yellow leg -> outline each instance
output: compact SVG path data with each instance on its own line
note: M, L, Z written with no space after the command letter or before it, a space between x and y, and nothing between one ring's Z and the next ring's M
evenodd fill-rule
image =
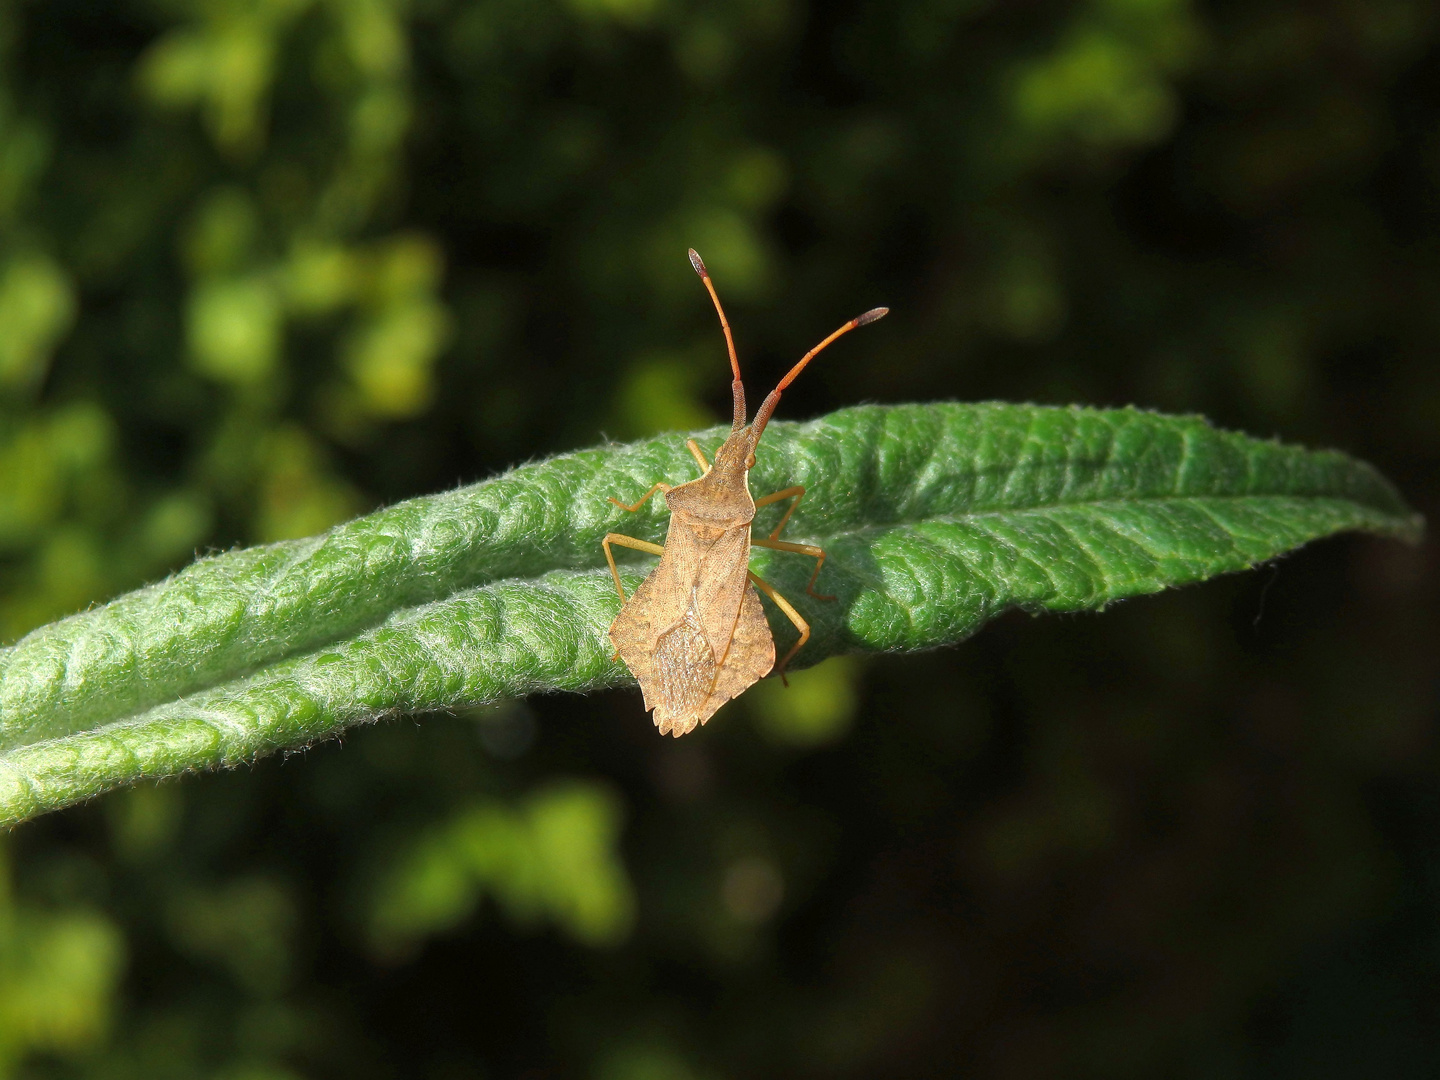
M747 575L751 582L776 604L797 628L800 635L798 640L776 667L776 672L780 674L783 684L788 686L788 679L785 674L785 669L792 658L810 637L810 628L808 623L782 595L771 585L753 573L747 571Z
M657 555L663 555L664 550L663 546L620 534L608 533L602 541L602 544L622 605L627 601L610 545L615 544L619 546L630 548Z
M657 491L668 492L671 487L658 481L644 496L633 505L626 505L614 497L608 497L609 501L628 512L637 512L643 504L651 498Z
M763 497L754 502L757 509L793 496L795 501L790 505L768 538L776 541L806 492L806 488L800 485L796 485Z
M698 445L693 439L686 441L687 448L699 464L703 472L709 470L709 465Z
M806 587L807 594L815 598L832 602L836 597L832 595L818 593L813 589L826 557L825 551L817 546L801 544L762 538L763 539L752 539L752 546L807 555L817 559L813 573Z

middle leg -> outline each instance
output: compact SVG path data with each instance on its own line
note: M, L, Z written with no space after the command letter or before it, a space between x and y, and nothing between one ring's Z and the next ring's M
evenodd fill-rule
M602 541L602 544L622 605L627 601L625 595L611 547L611 543L657 555L664 555L664 548L659 545L621 534L608 533Z
M752 545L801 554L817 558L816 566L806 587L807 594L818 599L834 601L835 596L817 593L814 588L826 556L825 551L817 546L797 544L778 540L779 536L806 493L806 488L801 485L796 485L762 497L755 502L757 509L788 498L795 498L767 539L752 539Z
M818 546L801 544L762 538L752 540L752 546L801 554L816 558L817 562L806 587L807 594L818 599L832 601L836 599L835 595L821 594L815 591L814 587L826 557L826 552Z

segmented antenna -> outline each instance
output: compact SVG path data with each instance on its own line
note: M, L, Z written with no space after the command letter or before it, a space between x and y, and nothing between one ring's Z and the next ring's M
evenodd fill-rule
M764 400L753 421L751 439L752 453L782 394L812 359L837 339L854 329L877 321L889 313L888 307L876 307L849 321L828 336L803 356L801 360L784 376L776 387Z
M731 329L707 269L701 257L695 249L691 248L688 253L691 264L701 279L715 306L724 333L733 374L732 390L733 406L732 431L737 431L745 427L746 417L745 393Z

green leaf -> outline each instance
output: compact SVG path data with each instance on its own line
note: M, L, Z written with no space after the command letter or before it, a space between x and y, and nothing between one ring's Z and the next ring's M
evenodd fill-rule
M608 530L661 541L668 519L661 499L630 516L605 498L635 499L658 479L677 484L696 475L682 436L671 434L629 445L600 447L532 464L467 488L407 501L308 539L213 555L161 582L36 631L0 653L0 820L15 822L139 779L242 762L390 714L474 705L539 691L596 689L629 681L604 634L618 607L599 543ZM830 552L819 586L838 598L826 604L803 595L810 559L757 551L753 566L799 603L815 634L797 660L808 664L838 652L907 650L957 642L1004 609L1074 611L1248 567L1316 538L1354 528L1414 540L1422 524L1376 470L1336 452L1311 451L1215 430L1202 419L1124 410L942 404L846 409L811 423L771 425L750 480L757 495L799 482L809 489L785 535L821 544ZM626 591L636 587L649 560L626 561ZM771 614L781 646L794 637L784 618ZM768 530L782 510L763 510L756 527ZM699 437L711 451L724 437L718 428Z

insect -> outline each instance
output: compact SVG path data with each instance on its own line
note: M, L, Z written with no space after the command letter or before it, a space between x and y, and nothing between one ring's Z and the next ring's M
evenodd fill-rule
M708 272L698 253L690 248L689 258L714 303L725 336L732 372L733 419L731 432L710 463L693 439L685 444L703 471L698 479L673 487L658 482L631 506L610 497L610 501L628 512L637 512L657 491L663 493L671 514L665 546L610 532L602 543L623 607L608 631L612 642L641 687L645 705L662 735L682 736L703 724L722 706L775 668L775 647L756 589L771 599L798 629L799 638L777 667L783 678L786 665L810 637L810 625L774 587L749 570L750 547L756 546L814 557L817 561L805 591L818 599L834 600L813 590L826 554L820 547L778 539L806 491L799 484L752 500L747 475L755 463L755 448L783 392L814 357L843 334L884 317L889 309L880 306L844 324L804 355L764 400L752 421L747 422L745 393L731 330ZM660 555L660 563L627 601L611 544ZM752 538L751 525L757 508L788 499L794 499L769 537Z

